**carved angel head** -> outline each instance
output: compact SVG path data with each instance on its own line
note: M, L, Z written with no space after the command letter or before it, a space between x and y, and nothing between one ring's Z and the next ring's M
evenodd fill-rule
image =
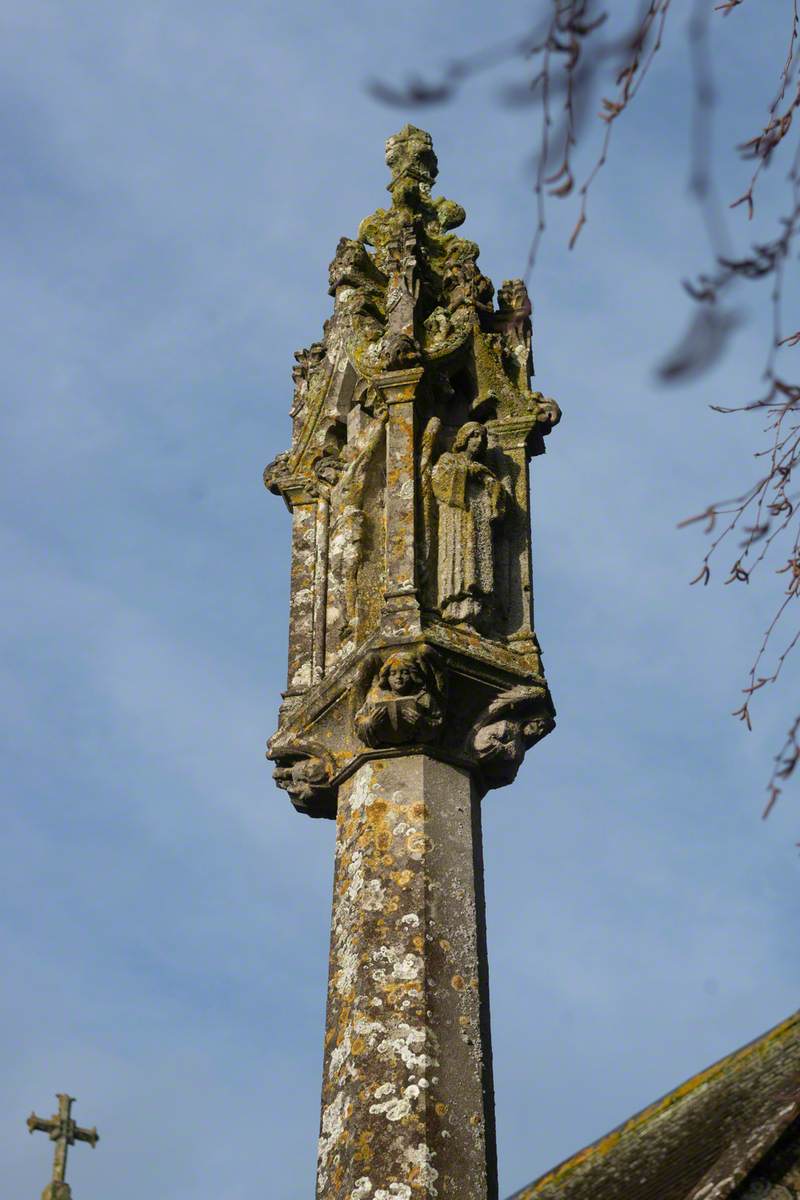
M453 445L453 451L466 453L470 458L480 458L486 450L487 444L487 435L485 427L478 422L466 422L457 432Z
M379 687L398 695L408 695L422 690L426 685L425 672L417 654L413 652L402 652L388 656L381 669L378 677Z

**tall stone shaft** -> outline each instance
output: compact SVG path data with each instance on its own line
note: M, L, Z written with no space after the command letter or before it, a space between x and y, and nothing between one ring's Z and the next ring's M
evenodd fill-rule
M328 276L335 307L321 341L295 355L292 445L264 471L267 488L283 496L293 518L288 686L267 755L276 763L275 778L301 813L338 821L317 1193L318 1200L493 1200L497 1190L479 805L486 791L513 781L527 749L552 729L555 717L533 622L528 463L561 415L556 403L531 389L531 305L521 280L507 281L497 294L477 266L478 246L449 232L465 220L461 206L430 193L438 167L429 135L408 125L386 143L392 205L361 222L356 239L341 239Z
M469 772L421 754L367 761L340 789L318 1183L320 1197L373 1196L382 1186L386 1195L435 1195L477 1200L496 1194L496 1177L480 835L480 799Z

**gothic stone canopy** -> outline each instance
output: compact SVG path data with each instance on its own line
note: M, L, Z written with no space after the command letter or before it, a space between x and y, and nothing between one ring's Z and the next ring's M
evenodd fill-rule
M275 777L299 809L313 816L335 816L337 787L370 757L423 752L469 770L482 790L511 782L527 749L552 728L554 715L533 624L528 465L561 415L556 402L531 389L531 305L522 280L506 281L497 293L478 267L478 245L451 232L466 219L460 204L431 194L438 167L429 134L408 125L386 143L391 203L362 221L355 239L341 238L328 275L335 308L319 341L295 354L292 445L265 469L268 490L283 496L293 515L292 566L288 688L268 755L277 763Z

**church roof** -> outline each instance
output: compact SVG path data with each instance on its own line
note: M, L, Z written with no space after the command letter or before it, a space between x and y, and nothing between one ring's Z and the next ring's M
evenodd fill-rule
M744 1179L800 1113L800 1011L775 1028L701 1072L509 1198L512 1200L723 1200Z

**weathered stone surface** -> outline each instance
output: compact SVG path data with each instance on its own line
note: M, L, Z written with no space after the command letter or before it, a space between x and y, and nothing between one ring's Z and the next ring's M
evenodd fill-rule
M386 143L391 203L362 221L356 238L341 238L328 275L335 308L321 340L295 355L292 442L264 471L265 485L285 499L293 519L288 685L276 732L268 744L276 781L301 813L338 819L328 1011L317 1196L325 1200L495 1200L496 1178L480 835L480 799L487 790L512 782L527 750L553 728L555 715L534 627L531 566L529 463L561 416L556 402L531 389L531 304L522 280L505 281L493 306L494 286L477 268L478 245L451 232L466 219L462 206L430 193L439 168L429 134L408 125Z
M442 758L461 764L472 755L471 722L496 697L520 687L546 688L533 621L528 460L544 450L543 438L560 418L558 404L531 390L531 304L522 280L505 280L494 306L492 283L477 269L478 246L450 232L466 218L461 206L430 193L439 169L429 134L408 125L387 142L391 204L362 221L356 238L341 238L328 275L335 306L321 340L295 355L292 445L265 469L266 487L284 497L293 514L292 567L288 687L270 754L278 765L277 781L310 815L334 814L337 789L364 758L364 748L388 744L369 722L358 689L364 660L387 652L417 654L433 649L455 668L454 684L476 677L480 704L469 694L440 739L418 713L417 742L438 742ZM326 750L326 773L296 766L311 741ZM510 781L510 771L478 773L482 788ZM414 740L410 726L396 744Z
M445 717L446 676L441 658L429 645L389 654L382 663L373 658L366 661L362 681L370 679L369 687L363 703L355 714L355 731L366 745L374 747L435 742L441 735Z
M468 773L421 755L367 761L340 790L318 1182L318 1195L326 1200L423 1200L482 1200L496 1196L496 1182L482 880L479 797Z

